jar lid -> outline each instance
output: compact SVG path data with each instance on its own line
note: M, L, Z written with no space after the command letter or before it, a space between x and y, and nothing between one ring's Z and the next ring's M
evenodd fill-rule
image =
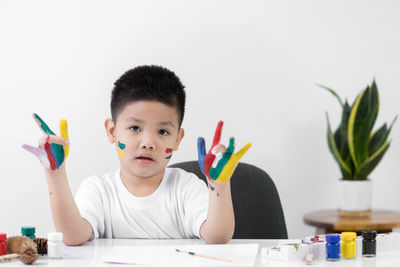
M377 234L377 232L373 230L364 230L366 231L362 231L362 237L366 239L372 239L376 238Z
M324 237L326 238L326 242L329 243L336 243L340 241L340 235L338 234L328 234Z
M22 235L28 235L35 234L35 227L29 226L23 226L25 227L21 227L21 231Z
M47 237L48 239L49 240L54 241L58 241L63 240L63 234L60 232L51 232L53 233L48 233Z
M355 232L342 232L341 235L341 239L344 241L353 241L355 240L357 236Z
M5 241L7 238L6 233L0 233L0 241Z

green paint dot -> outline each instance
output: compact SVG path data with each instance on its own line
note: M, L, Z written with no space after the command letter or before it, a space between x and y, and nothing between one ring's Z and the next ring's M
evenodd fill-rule
M122 150L126 148L126 145L118 141L118 147Z

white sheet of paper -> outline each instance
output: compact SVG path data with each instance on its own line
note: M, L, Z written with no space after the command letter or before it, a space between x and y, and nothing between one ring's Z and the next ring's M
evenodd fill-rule
M104 256L102 260L109 263L146 265L183 266L253 266L256 257L258 252L258 244L229 244L227 245L202 245L170 246L116 246ZM178 249L207 255L232 260L232 263L217 260L194 256L181 252L176 252L175 248Z

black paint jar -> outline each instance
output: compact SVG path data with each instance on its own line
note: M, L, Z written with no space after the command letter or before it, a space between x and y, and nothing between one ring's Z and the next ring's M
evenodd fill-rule
M363 236L362 245L362 256L365 257L375 257L376 255L376 240L377 232L372 230L365 230L367 231L362 231L362 238Z

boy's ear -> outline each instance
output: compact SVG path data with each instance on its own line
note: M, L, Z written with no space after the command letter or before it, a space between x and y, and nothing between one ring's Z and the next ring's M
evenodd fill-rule
M111 118L107 118L105 122L105 127L109 142L112 143L116 142L115 141L115 136L114 134L115 130L115 126L113 120Z
M177 151L179 147L180 143L184 136L184 129L182 128L181 127L178 133L178 136L176 144L174 148L174 151Z

